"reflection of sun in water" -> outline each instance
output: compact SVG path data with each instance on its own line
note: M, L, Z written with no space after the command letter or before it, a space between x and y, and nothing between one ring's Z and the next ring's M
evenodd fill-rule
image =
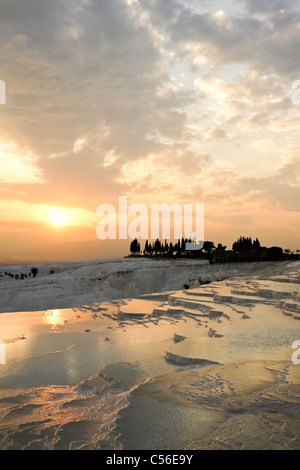
M44 316L46 323L54 327L59 325L63 325L64 323L64 314L62 310L57 310L49 310L44 313Z
M56 213L52 215L51 220L52 223L57 226L61 226L65 224L66 220L65 216L61 213Z

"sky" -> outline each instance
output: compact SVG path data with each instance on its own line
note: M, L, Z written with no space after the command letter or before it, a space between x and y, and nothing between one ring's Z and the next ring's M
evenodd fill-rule
M0 0L0 79L6 84L6 104L0 104L0 263L43 262L119 257L127 254L131 240L99 240L96 234L98 205L113 204L118 212L119 196L127 196L129 205L136 204L205 204L205 239L230 246L240 235L258 237L263 246L280 246L294 250L299 248L300 206L300 92L300 7L299 0L51 0Z

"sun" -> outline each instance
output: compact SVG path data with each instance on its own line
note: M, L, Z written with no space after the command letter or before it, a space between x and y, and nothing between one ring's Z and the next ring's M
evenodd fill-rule
M65 216L61 213L56 213L52 215L51 220L52 224L56 226L61 226L65 224L66 220Z

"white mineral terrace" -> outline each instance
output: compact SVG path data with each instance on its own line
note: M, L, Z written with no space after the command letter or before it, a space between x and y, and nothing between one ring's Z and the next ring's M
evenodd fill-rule
M292 343L300 338L300 262L294 262L211 265L198 263L139 260L112 260L103 262L69 263L53 265L39 265L36 277L29 276L21 280L19 274L29 274L31 267L2 267L0 283L0 339L6 350L6 364L0 364L0 449L161 449L195 449L300 448L300 366L292 362Z

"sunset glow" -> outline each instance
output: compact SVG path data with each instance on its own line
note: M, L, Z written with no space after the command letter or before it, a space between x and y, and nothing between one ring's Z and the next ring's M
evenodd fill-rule
M300 131L300 0L0 0L0 450L48 450L88 450L96 450L99 467L174 465L203 466L202 450L300 450Z
M205 234L207 239L221 242L229 247L239 235L258 237L265 246L277 245L294 250L299 249L300 202L300 105L299 34L300 10L296 2L255 0L195 2L189 0L148 2L121 0L79 2L78 8L73 8L72 3L44 2L41 9L37 0L28 0L17 8L8 2L2 6L0 51L2 50L0 79L6 84L6 104L0 104L1 137L0 142L0 257L2 261L37 259L43 261L56 259L55 248L59 244L67 259L91 257L114 257L116 252L127 255L127 249L116 240L108 251L105 241L96 239L97 207L101 204L117 204L119 196L126 195L130 204L205 204Z
M52 224L57 226L61 226L65 224L66 220L65 216L61 213L56 213L52 216L51 220Z

